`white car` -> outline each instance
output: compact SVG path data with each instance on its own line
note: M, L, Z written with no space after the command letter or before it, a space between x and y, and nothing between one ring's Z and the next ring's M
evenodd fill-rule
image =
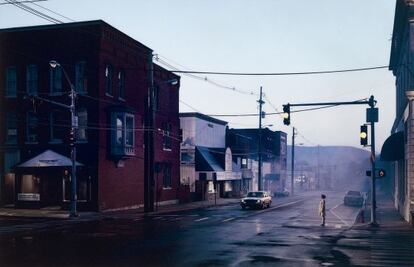
M240 202L241 208L244 209L247 207L252 208L260 208L262 209L270 207L272 202L272 198L267 192L263 191L252 191L247 193L246 197L242 198Z

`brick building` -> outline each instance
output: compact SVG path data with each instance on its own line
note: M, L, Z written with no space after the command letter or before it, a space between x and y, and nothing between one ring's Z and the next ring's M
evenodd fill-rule
M146 165L144 161L144 131L144 123L150 77L154 79L154 165L159 166L151 184L155 196L154 201L165 203L177 201L177 188L179 184L179 122L178 111L179 77L157 65L153 65L153 75L149 75L152 62L152 50L101 20L84 22L4 29L0 30L0 173L2 204L13 204L32 207L55 206L65 207L70 198L70 169L65 162L70 158L69 135L71 122L69 110L54 104L49 101L70 105L69 91L70 87L61 67L51 68L48 61L56 59L63 67L76 90L76 113L78 117L77 141L78 181L78 205L80 209L97 210L107 210L140 207L144 202L144 171Z
M262 166L263 190L274 192L283 190L286 186L287 170L287 134L281 131L273 131L268 128L263 128L261 135L262 140L261 144ZM258 186L258 159L259 137L260 139L259 129L253 128L251 129L228 129L226 135L226 145L232 149L236 153L243 155L241 161L243 183L243 187L249 190L257 190Z

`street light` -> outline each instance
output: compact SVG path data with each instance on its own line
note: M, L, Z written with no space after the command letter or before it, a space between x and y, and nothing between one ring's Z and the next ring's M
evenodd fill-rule
M52 68L61 67L65 77L70 86L70 92L71 102L70 106L66 107L70 109L71 115L71 129L70 136L71 158L72 163L71 196L71 201L69 217L78 217L77 210L77 196L76 173L76 129L78 126L78 122L77 117L75 113L75 100L76 94L75 89L69 78L68 74L60 63L55 60L50 60L49 64Z

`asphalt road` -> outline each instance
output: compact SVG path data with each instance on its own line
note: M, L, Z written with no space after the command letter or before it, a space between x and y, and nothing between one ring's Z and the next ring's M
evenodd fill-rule
M54 223L47 227L9 235L0 235L0 266L176 266L339 266L350 266L350 257L333 248L334 244L343 238L343 234L354 222L358 209L341 205L344 193L340 192L327 192L327 223L325 227L320 226L320 219L317 213L320 193L313 193L302 196L274 199L272 207L264 210L241 210L240 206L233 205L197 210L149 216L138 215L77 223Z

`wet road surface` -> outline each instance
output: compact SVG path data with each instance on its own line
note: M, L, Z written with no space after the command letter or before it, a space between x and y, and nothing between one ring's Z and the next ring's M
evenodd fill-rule
M55 222L46 228L11 234L0 235L0 266L7 266L334 266L351 266L351 260L348 255L354 253L357 257L358 251L345 254L335 246L345 238L344 233L354 222L358 209L341 205L344 193L328 193L327 206L327 226L320 227L320 219L317 213L320 193L313 193L303 197L275 198L271 208L263 210L241 210L239 205L231 205L206 209L147 216L138 215L125 218L111 218L103 220L64 224Z

